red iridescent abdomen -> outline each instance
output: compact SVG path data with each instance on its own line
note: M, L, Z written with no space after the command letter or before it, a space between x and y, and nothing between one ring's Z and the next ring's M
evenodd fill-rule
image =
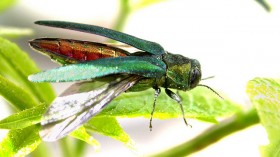
M73 59L80 61L85 61L94 60L102 58L114 57L127 56L128 52L124 50L108 45L105 44L92 42L75 40L64 39L50 38L43 38L39 39L36 39L30 42L31 46L36 49L42 52L47 53L50 55L55 55Z

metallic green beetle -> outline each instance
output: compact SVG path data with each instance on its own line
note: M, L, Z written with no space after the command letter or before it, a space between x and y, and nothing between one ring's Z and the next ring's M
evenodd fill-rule
M181 100L179 96L169 89L174 89L186 91L190 90L198 86L201 79L201 67L197 60L188 58L181 55L169 53L162 48L159 44L138 38L133 36L109 29L97 26L67 22L57 21L37 21L36 24L79 31L95 34L116 40L141 50L134 53L130 53L120 48L111 45L86 41L52 38L41 38L30 41L31 47L47 55L64 66L54 69L42 72L29 76L29 80L36 82L56 82L83 81L75 84L70 87L61 95L55 99L44 115L41 123L42 127L40 134L43 140L48 141L54 141L63 137L81 125L100 112L107 104L124 91L141 91L150 88L155 88L155 97L151 113L150 128L152 128L152 118L156 104L156 99L160 93L160 87L164 88L167 95L179 103L184 117L183 109ZM82 90L81 89L92 80L99 79L105 79L113 77L114 81L109 81L104 85L98 88ZM184 118L185 123L188 124Z

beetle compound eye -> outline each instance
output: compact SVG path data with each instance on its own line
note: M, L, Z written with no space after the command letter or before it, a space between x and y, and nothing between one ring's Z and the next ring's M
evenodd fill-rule
M199 82L201 78L201 73L199 69L195 68L196 69L191 70L190 77L190 87L191 89L195 87L196 87Z

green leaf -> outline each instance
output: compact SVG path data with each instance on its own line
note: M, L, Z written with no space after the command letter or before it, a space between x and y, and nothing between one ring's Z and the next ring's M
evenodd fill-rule
M103 135L111 137L124 143L131 148L133 148L133 143L130 139L129 137L122 129L119 125L116 119L111 117L105 118L107 117L97 117L90 120L87 124L86 122L85 126L88 130L96 132ZM19 129L27 127L35 124L40 123L41 118L47 107L46 105L39 105L32 108L28 109L25 110L12 115L0 121L0 128L3 129ZM84 141L93 146L97 149L99 149L99 143L89 135L86 131L84 127L79 127L81 128L77 129L70 134L70 136L74 137L83 141Z
M19 110L24 110L22 109L30 108L33 106L37 105L37 103L33 97L23 89L20 87L9 81L0 75L0 95L1 95L11 104L16 108Z
M38 133L40 126L36 125L35 125L22 129L10 130L6 137L1 141L0 146L0 156L10 157L15 156L19 157L28 155L31 152L39 145L41 141L39 136Z
M46 104L50 103L55 96L53 90L49 84L35 84L28 81L27 78L28 75L39 71L35 64L29 57L27 54L18 48L18 46L0 37L0 68L1 66L0 75L0 95L17 108L24 111L15 114L1 121L1 128L11 129L6 137L0 144L0 156L24 156L28 154L35 149L40 142L41 141L38 132L40 127L32 124L40 123L41 116L44 110L43 105L39 106L36 105L46 102ZM30 110L23 110L27 108L30 108ZM14 128L24 128L22 129L16 129ZM35 109L31 107L36 106Z
M279 137L280 128L279 123L280 125L280 112L279 108L280 104L280 80L271 79L263 78L256 78L248 82L247 87L247 93L249 96L252 102L256 108L262 124L265 128L267 132L270 141L270 145L264 146L261 149L262 156L273 157L275 157L280 156L280 135Z
M0 12L4 11L4 10L13 5L16 1L17 0L1 0L0 3Z
M32 83L26 78L31 74L36 73L40 71L35 64L29 57L26 53L21 50L17 45L12 43L7 40L0 38L0 65L1 69L0 74L1 75L10 81L16 84L26 91L33 95L38 101L38 103L40 102L44 102L49 103L54 99L55 95L50 85L46 83L42 83L38 84L39 83Z
M267 2L266 0L256 0L256 2L260 4L266 11L271 11L271 7L270 6Z
M185 113L186 117L193 118L214 122L217 117L226 116L234 113L239 111L240 107L235 103L231 102L230 100L226 100L222 99L207 89L202 87L198 87L188 92L179 91L179 94L182 99ZM104 116L131 117L140 117L138 116L149 118L151 113L154 99L154 89L144 91L140 92L130 92L122 94L111 102L102 112L99 116ZM182 117L182 113L179 104L172 99L168 97L165 93L163 93L158 97L154 114L154 118L164 119Z
M100 145L98 141L94 139L91 135L88 134L85 128L85 127L82 126L72 132L70 133L70 137L71 136L86 142L91 145L95 147L95 149L99 150Z
M86 129L103 135L108 136L112 138L122 142L127 146L130 148L134 148L134 143L130 138L123 130L116 119L117 118L109 117L94 117L86 123L84 125Z
M47 105L37 105L35 107L18 112L0 121L0 128L3 129L21 129L35 124L40 123L41 118L43 113L46 111Z
M13 27L6 27L0 26L0 36L3 37L16 38L22 36L32 35L33 33L34 32L30 29L26 29Z

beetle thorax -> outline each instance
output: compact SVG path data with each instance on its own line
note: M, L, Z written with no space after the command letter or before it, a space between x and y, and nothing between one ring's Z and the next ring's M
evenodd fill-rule
M189 90L193 88L191 84L192 74L193 69L198 69L199 73L200 71L200 67L199 63L195 60L182 56L183 55L173 54L168 53L163 55L163 60L166 64L167 65L167 69L165 78L162 78L161 85L162 86L166 88L171 88L181 90L185 90L183 91ZM198 76L199 78L194 78L199 80L196 82L195 86L200 81L200 76Z

